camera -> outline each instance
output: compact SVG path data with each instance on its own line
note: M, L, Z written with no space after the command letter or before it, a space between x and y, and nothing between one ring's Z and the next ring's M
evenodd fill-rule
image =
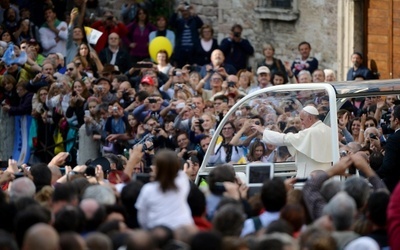
M85 171L86 176L96 176L96 167L93 165L88 165Z
M152 145L149 147L148 148L146 144L143 144L142 151L143 152L148 151L146 150L150 151L154 149L154 145Z
M372 133L370 133L369 136L369 138L374 139L378 139L376 135Z
M154 98L149 98L148 101L149 99L149 103L157 103L157 100Z
M173 76L182 76L182 72L180 71L174 70L172 73Z
M342 150L341 152L340 150L340 157L344 157L347 156L347 151L346 150Z
M235 113L236 116L242 116L242 111L241 110L237 110Z
M64 85L62 83L58 82L56 82L55 85L56 87L60 88Z
M74 96L78 95L77 94L77 92L76 91L72 91L71 95Z
M199 124L200 124L204 123L204 119L199 118L198 120Z
M234 37L239 38L240 38L241 34L240 32L234 32L233 35Z
M129 100L130 99L129 92L125 91L123 91L122 98L122 99L127 100Z
M155 128L155 130L154 128L155 132L159 133L161 130L160 128Z
M254 124L256 125L260 125L260 122L259 121L255 121Z
M229 81L228 83L228 87L236 87L236 83L232 81Z
M183 84L179 83L180 84L177 84L178 89L183 89Z
M103 90L103 86L99 85L101 86L97 86L98 91L102 91Z
M114 17L113 16L109 16L105 19L108 20L113 20Z
M118 111L118 107L113 107L112 110L114 111Z
M196 107L196 105L192 103L193 104L190 104L191 109L195 109Z

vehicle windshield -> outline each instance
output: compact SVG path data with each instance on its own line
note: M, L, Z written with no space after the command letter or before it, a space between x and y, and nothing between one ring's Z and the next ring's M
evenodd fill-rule
M258 94L247 100L238 102L241 104L235 106L225 114L226 116L213 137L217 137L214 143L210 144L207 166L215 166L223 163L240 164L247 164L253 162L285 162L294 161L293 157L286 146L272 145L263 142L262 138L263 134L252 127L252 123L274 131L286 133L296 133L303 129L303 126L299 114L303 107L310 105L315 105L319 113L320 118L323 122L329 111L329 95L325 89L315 89L313 90L277 90Z

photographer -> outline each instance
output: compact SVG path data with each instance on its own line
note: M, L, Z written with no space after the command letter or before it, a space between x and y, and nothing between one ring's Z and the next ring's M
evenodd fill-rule
M186 84L189 82L188 75L188 71L174 68L169 69L169 78L168 80L159 90L164 92L168 94L170 98L178 98L178 92L185 92L186 95L193 95L193 90Z
M215 72L219 73L224 79L229 75L232 74L236 74L237 70L230 64L224 63L225 59L224 55L222 51L218 49L217 49L212 52L211 57L211 63L209 64L203 65L203 66L200 71L200 75L204 77L206 76L208 72L214 73ZM203 88L206 89L211 90L210 79L209 79L205 81L204 86Z
M233 65L236 70L246 69L248 62L248 58L254 54L254 49L248 40L241 37L243 28L240 24L236 24L231 28L231 32L229 37L222 40L220 47L224 54L226 59L226 62Z
M157 95L150 95L149 97L144 100L143 104L137 107L133 112L134 118L141 122L142 122L148 117L150 116L155 118L158 122L162 124L163 123L163 119L161 115L160 116L160 111L165 107L169 105L169 103L168 102L163 100L161 96Z
M198 94L201 94L204 100L211 100L216 94L221 92L222 90L223 76L216 72L213 73L212 67L210 65L206 65L207 73L204 78L200 81L195 90L196 90ZM209 79L211 75L211 90L203 88L205 83L209 80Z
M132 109L128 108L132 103L136 101L135 100L136 93L135 89L131 87L130 83L127 81L125 81L121 83L116 94L117 98L118 98L119 102L124 109L124 111L129 111L134 109L133 107Z
M106 142L108 142L108 149L104 148L103 147L104 151L109 151L116 154L123 154L123 147L119 141L126 138L124 138L126 132L126 128L129 126L127 119L124 115L123 109L118 102L113 102L112 107L111 116L107 119L104 130L107 132Z
M190 141L187 133L183 132L182 132L177 135L177 139L178 147L175 151L179 157L185 160L189 159L192 155L197 155L197 151L195 149L195 145Z

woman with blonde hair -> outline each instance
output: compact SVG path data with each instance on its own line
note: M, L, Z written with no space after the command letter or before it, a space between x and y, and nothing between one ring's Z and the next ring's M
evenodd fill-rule
M279 71L287 73L284 65L281 60L274 57L275 49L273 45L269 43L265 43L264 45L263 43L263 51L264 59L263 59L257 64L257 68L261 66L265 66L269 68L271 76L273 74L274 74Z

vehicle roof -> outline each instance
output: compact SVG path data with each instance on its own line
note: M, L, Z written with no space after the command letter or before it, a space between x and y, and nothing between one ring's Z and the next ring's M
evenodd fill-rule
M360 81L340 82L336 82L330 83L334 88L336 92L337 98L344 98L353 97L368 96L385 95L389 95L400 94L400 79L393 79L389 80L378 80Z

